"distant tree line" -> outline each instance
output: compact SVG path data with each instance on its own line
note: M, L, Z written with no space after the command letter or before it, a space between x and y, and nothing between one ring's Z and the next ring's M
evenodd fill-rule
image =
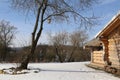
M72 49L73 51L74 46L66 45L64 45L64 50L63 48L64 54L63 52L61 56L60 54L62 60L63 61L61 61L56 53L56 48L54 46L50 45L38 45L36 49L35 53L31 59L30 62L74 62L85 61L89 61L90 59L90 55L89 51L84 50L82 47L80 47L75 50L73 55L72 55L70 60L69 61L69 57L71 54ZM12 55L11 53L9 57L6 57L10 60L7 62L11 62L20 63L24 58L24 56L28 54L30 49L30 47L24 47L22 48L14 49Z

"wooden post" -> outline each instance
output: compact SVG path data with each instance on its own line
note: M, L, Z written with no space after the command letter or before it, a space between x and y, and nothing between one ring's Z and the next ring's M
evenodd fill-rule
M94 62L93 57L93 49L94 48L90 49L91 57L91 63L93 63Z
M104 50L105 52L104 57L104 61L109 62L109 48L108 47L109 43L107 38L101 38L99 39L103 42L104 46Z

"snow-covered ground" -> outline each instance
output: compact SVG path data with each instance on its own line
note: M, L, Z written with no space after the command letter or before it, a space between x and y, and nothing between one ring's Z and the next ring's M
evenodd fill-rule
M96 70L88 67L84 65L90 63L88 62L74 62L72 63L31 63L29 64L29 68L33 70L29 70L29 72L25 74L14 75L6 74L0 74L0 80L120 80L120 78L114 77L113 75L106 73L103 71ZM10 64L0 64L0 69L14 67L16 66L16 64L12 64L12 63Z

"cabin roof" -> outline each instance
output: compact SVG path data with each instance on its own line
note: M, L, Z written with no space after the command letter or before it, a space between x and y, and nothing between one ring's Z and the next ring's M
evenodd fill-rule
M118 27L119 24L120 26L120 11L106 24L105 27L94 37L96 38L108 36L116 27Z
M118 27L119 24L120 26L120 11L105 25L105 26L95 37L95 38L87 42L84 46L90 46L88 47L93 46L97 46L102 42L98 39L101 37L107 37L110 33L111 35L111 33L114 29Z
M95 46L99 46L101 44L99 43L103 43L97 38L98 39L95 38L87 42L84 46L89 46L87 47Z

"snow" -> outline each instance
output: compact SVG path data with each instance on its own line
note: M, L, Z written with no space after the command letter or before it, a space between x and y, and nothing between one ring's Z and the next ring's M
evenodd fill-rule
M29 67L31 70L24 70L29 73L23 74L14 75L6 74L0 74L0 80L120 80L120 78L116 77L115 77L111 74L109 74L103 71L93 69L86 66L85 64L89 64L89 62L75 62L71 63L31 63L30 62ZM8 63L8 64L6 63L4 64L0 64L0 69L13 67L17 66L16 64Z

